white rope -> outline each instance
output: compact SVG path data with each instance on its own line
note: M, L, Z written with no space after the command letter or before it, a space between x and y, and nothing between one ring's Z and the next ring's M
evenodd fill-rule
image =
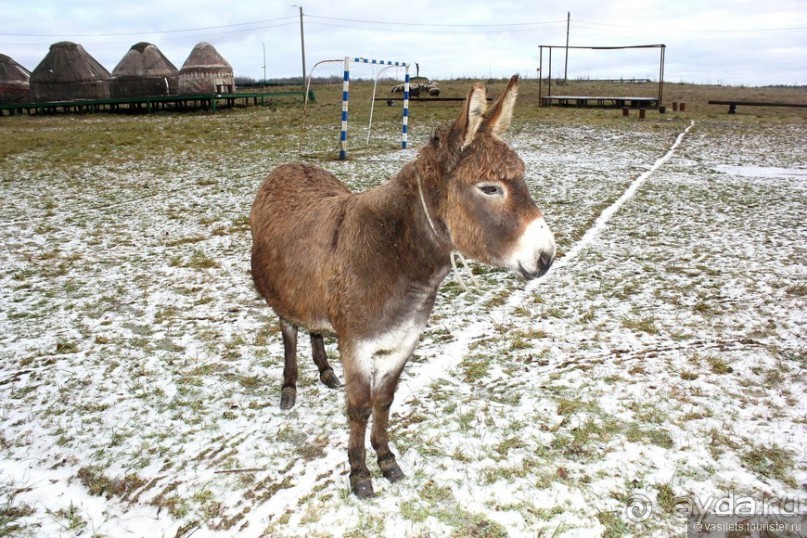
M463 278L462 277L462 271L458 269L456 261L457 256L461 260L465 271L470 278L473 285L478 288L481 285L474 275L467 260L459 250L453 250L450 255L450 257L454 274L458 282L465 291L470 291Z
M433 222L431 218L426 204L419 173L416 170L416 179L418 187L419 195L422 206L428 222L434 234L439 237L439 235Z

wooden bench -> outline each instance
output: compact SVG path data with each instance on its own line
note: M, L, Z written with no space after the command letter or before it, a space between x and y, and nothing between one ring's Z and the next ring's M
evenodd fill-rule
M777 107L806 108L807 104L772 102L761 102L738 100L709 100L707 104L716 105L729 105L728 114L736 114L736 110L737 106L754 106Z

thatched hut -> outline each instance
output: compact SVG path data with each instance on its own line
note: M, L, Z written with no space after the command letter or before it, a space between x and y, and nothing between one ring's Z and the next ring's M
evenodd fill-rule
M213 46L205 42L196 45L179 71L179 93L186 94L233 93L235 89L235 81L232 67L216 50Z
M178 91L179 71L163 54L154 44L142 42L133 45L114 69L111 74L110 91L112 97L137 97L175 95Z
M30 83L31 97L33 101L40 102L67 100L94 99L101 99L110 97L110 73L98 62L79 44L68 42L60 42L51 45L49 52L31 74Z
M28 70L6 55L0 54L0 104L7 104L23 102L28 102L30 99L30 78L31 74Z

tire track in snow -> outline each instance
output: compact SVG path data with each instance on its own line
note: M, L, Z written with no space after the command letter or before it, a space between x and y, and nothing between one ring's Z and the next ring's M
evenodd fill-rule
M679 134L665 155L655 161L651 168L643 173L630 184L621 197L603 211L596 220L592 227L587 230L581 239L574 244L564 256L555 262L549 272L541 278L529 282L522 290L514 292L506 304L495 312L498 314L509 311L523 300L525 294L532 293L540 285L548 280L559 270L563 269L575 260L583 250L593 243L606 227L611 218L619 211L624 204L631 200L642 185L659 169L671 159L684 138L695 124L694 119L687 128Z
M487 314L489 319L473 322L454 335L454 341L443 346L440 352L440 360L422 366L413 376L401 378L401 386L411 393L407 396L418 398L418 388L429 384L449 371L457 368L463 357L467 355L470 344L475 336L491 333L492 325L501 323L514 308L524 301L526 297L535 293L537 288L553 278L556 273L573 263L583 250L592 244L603 231L612 217L619 211L622 206L633 198L639 189L652 175L672 158L680 144L695 124L694 119L687 128L681 132L665 154L654 162L650 169L644 172L631 183L619 199L602 211L595 222L562 258L556 260L549 272L541 278L531 281L523 288L512 292L504 305L492 310Z

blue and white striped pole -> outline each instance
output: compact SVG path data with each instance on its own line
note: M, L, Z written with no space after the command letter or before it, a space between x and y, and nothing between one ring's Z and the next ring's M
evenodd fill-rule
M410 87L410 83L409 64L406 65L404 88L403 106L402 129L401 145L402 149L406 149L408 141L408 125L409 109Z
M346 160L347 156L347 135L348 115L349 93L349 82L350 58L345 56L344 64L343 85L342 112L341 117L340 148L339 155L339 160Z

